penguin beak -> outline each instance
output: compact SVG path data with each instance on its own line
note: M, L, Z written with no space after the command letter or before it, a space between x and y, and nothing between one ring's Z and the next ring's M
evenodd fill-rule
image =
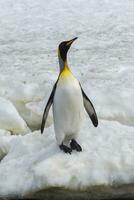
M66 45L68 46L72 46L70 45L77 39L79 38L77 37L73 38L72 40L68 41Z

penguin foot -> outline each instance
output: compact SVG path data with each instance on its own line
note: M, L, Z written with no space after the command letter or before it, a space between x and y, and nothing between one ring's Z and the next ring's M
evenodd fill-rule
M80 145L73 139L72 140L70 144L72 150L75 150L79 152L83 150L82 149Z
M63 144L62 144L58 147L60 147L60 149L66 153L67 153L71 154L72 150L72 149Z

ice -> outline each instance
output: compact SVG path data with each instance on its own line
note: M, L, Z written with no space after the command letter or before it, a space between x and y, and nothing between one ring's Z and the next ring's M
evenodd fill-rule
M36 102L27 103L26 106L27 109L30 110L31 114L31 120L33 124L36 124L36 127L40 128L41 127L41 123L43 114L48 98L46 98L42 101ZM53 118L52 111L50 108L50 111L48 115L47 121L46 122L45 127L49 127L53 122Z
M98 112L98 115L100 119L111 120L117 121L123 124L134 126L134 110L131 108L134 106L134 102L132 100L134 97L134 93L132 88L121 88L122 86L119 88L118 89L114 88L105 88L101 90L101 93L98 89L98 91L90 91L88 85L87 86L86 84L85 89L87 92L87 93L91 94L91 99L92 97L95 106ZM95 98L96 97L98 98Z
M9 151L10 146L10 142L12 138L10 133L11 132L7 131L0 129L0 162L2 158L3 160L3 158Z
M14 194L23 195L29 192L54 187L63 187L69 189L85 189L93 185L113 185L127 183L134 183L134 108L134 19L134 2L130 0L123 1L119 0L82 0L75 0L71 1L63 0L52 0L54 1L42 0L37 1L31 0L1 0L0 11L0 107L0 196L6 195L9 196ZM58 77L59 69L56 49L61 41L71 39L74 37L79 37L72 46L68 55L68 63L72 71L81 84L83 89L94 105L99 118L99 125L97 129L93 127L87 115L82 127L78 141L84 150L80 153L74 152L70 155L64 154L58 147L56 142L52 122L52 111L50 111L44 134L40 133L41 118L47 101L51 92L52 88ZM11 135L11 131L14 134L20 134L29 127L32 130L25 135Z
M5 99L2 97L0 97L0 128L3 129L13 132L15 134L24 134L29 132L30 130L27 126L26 122L22 119L16 109L10 101Z
M23 119L25 120L27 124L32 130L36 130L40 128L42 116L43 114L44 108L49 96L51 84L45 83L41 86L40 87L38 83L29 82L31 81L19 80L18 76L15 80L13 78L8 75L1 75L0 86L1 84L0 91L0 95L7 99L9 99L14 105ZM48 126L52 124L52 114L48 116L48 118L46 126ZM39 103L42 102L42 105ZM4 128L2 127L0 127L0 128Z
M67 189L84 189L84 190L93 185L111 185L127 183L132 183L134 180L133 166L134 158L134 147L133 142L134 140L133 127L122 125L120 123L111 121L112 122L100 120L99 128L94 128L91 124L90 120L87 118L83 124L80 136L78 140L84 150L81 153L73 151L72 155L65 154L60 150L56 144L54 133L53 126L45 130L43 135L41 135L40 130L24 136L18 136L12 139L10 143L10 148L8 153L1 162L0 167L0 195L7 195L19 194L23 195L29 192L51 187L63 187Z

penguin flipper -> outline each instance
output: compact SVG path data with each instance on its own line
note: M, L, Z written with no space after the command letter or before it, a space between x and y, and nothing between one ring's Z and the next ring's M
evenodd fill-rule
M97 127L98 125L98 120L96 112L92 103L87 96L83 90L81 86L82 85L80 85L83 97L83 100L85 109L87 112L94 126Z
M56 88L57 84L57 81L53 87L53 89L51 93L45 108L42 119L41 128L41 133L42 135L45 125L49 110L53 102L53 100Z

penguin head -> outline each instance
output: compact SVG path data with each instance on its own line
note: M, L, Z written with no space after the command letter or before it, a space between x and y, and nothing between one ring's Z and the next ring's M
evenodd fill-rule
M59 58L62 59L63 62L66 62L67 57L67 53L69 49L70 48L72 43L78 38L77 37L73 38L73 39L68 41L64 41L59 44L58 53Z

